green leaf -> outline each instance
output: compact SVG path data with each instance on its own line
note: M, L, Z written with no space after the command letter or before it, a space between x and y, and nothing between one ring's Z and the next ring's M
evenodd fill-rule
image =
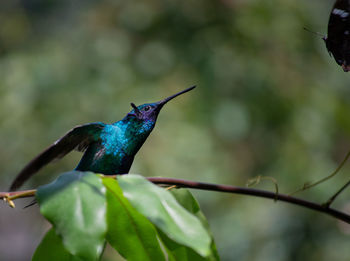
M194 198L193 194L187 189L174 189L170 190L170 191L174 196L179 203L190 212L196 216L198 217L198 218L211 236L212 239L211 244L211 255L209 259L207 260L220 260L215 243L214 239L210 230L208 222L200 208L198 201ZM188 259L191 260L193 259Z
M171 239L161 231L158 231L159 235L164 246L167 251L170 260L179 261L212 261L216 260L212 258L212 255L205 257L201 256L189 247L179 244L173 240Z
M105 189L100 178L95 174L88 172L71 171L62 175L52 183L38 188L36 195L40 208L41 213L52 223L57 234L61 236L65 247L72 255L77 256L85 260L98 260L104 248L105 240L105 236L107 228L106 223L106 208Z
M40 244L37 248L32 258L32 261L48 261L46 260L55 261L82 261L82 260L70 254L64 247L61 239L56 233L52 227L47 233Z
M174 197L170 192L155 185L138 175L129 174L129 175L118 176L119 184L123 191L124 195L137 210L145 216L158 228L166 234L169 238L182 245L188 246L202 256L206 257L210 255L211 251L210 246L211 242L211 238L199 219L189 212L176 201Z
M166 260L165 255L161 249L156 230L152 223L146 218L134 209L127 199L123 195L122 191L118 184L117 180L109 178L104 178L103 183L107 189L106 198L107 196L107 226L108 224L107 238L108 242L125 258L129 261L140 260L151 261L155 260L159 261Z

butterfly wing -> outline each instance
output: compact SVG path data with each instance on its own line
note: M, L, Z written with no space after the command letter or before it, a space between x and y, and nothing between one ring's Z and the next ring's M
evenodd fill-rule
M99 140L100 134L102 130L106 125L102 123L91 123L89 124L81 125L77 126L68 132L62 137L55 142L31 161L27 164L17 176L10 187L10 191L18 189L21 185L44 166L56 159L60 159L70 152L75 149L79 151L84 151L90 144Z
M345 71L344 66L350 65L350 0L337 0L334 5L331 12L328 25L328 35L326 39L326 46L328 50L333 56L337 63L342 66Z

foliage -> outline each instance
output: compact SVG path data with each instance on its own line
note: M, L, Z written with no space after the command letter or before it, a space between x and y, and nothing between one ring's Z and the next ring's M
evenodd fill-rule
M200 210L197 202L189 191L181 189L180 192L167 190L156 186L140 176L131 174L118 177L119 179L103 178L89 172L72 171L61 175L56 181L39 188L36 195L40 208L41 213L49 220L52 225L33 256L34 261L45 260L51 256L56 260L100 260L106 241L121 254L126 260L219 260L215 245L206 221Z

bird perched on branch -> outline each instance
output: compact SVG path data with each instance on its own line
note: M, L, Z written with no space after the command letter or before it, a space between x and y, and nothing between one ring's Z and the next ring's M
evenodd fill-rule
M132 109L123 119L112 124L107 124L100 122L86 124L75 127L41 153L25 166L12 183L10 190L16 190L27 180L44 166L54 160L63 157L71 151L75 149L85 153L75 169L81 171L90 171L107 175L118 174L128 174L135 156L153 129L160 111L165 104L174 98L195 88L195 85L164 99L158 102L144 104L139 106L131 102Z

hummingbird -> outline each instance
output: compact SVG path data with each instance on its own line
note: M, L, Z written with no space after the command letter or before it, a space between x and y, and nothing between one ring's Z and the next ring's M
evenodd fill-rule
M76 126L38 155L23 168L12 183L10 191L16 190L26 181L43 167L52 161L63 157L74 149L84 153L80 161L75 170L82 171L91 171L97 173L108 175L125 174L129 172L135 156L152 131L156 123L160 111L166 103L178 96L190 91L197 86L193 86L157 102L144 104L137 106L132 102L131 105L133 109L121 120L111 124L107 124L100 122L90 123Z

